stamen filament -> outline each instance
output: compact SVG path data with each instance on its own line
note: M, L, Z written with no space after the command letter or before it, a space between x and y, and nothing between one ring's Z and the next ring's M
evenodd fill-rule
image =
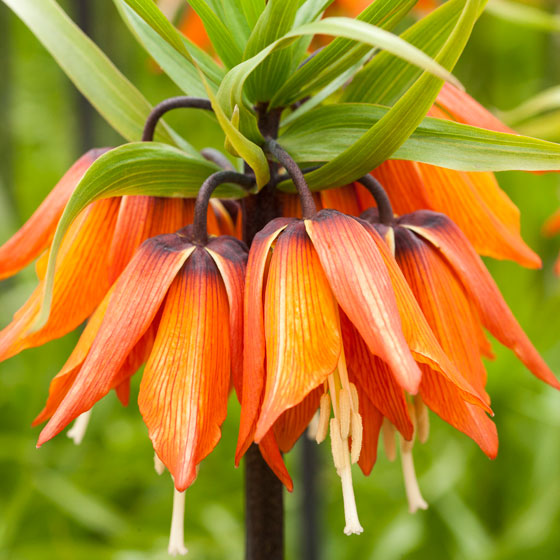
M67 433L67 437L73 440L75 445L80 445L85 435L90 418L91 414L91 409L81 414L81 415L76 418L72 427Z
M164 473L166 469L165 465L157 455L158 454L154 453L154 468L157 474L160 475Z
M182 555L186 555L188 551L184 544L184 519L185 497L185 492L179 492L174 487L172 519L168 550L169 555L173 556Z
M418 483L415 471L412 452L412 446L401 437L401 459L405 489L409 505L409 512L414 513L419 509L427 510L428 505L422 496Z

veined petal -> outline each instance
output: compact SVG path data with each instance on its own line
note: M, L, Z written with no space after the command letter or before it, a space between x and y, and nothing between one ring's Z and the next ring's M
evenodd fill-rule
M117 377L128 355L147 330L155 317L175 276L193 250L193 246L184 242L179 236L171 234L146 240L117 281L101 326L87 357L72 387L39 437L38 446L52 438L76 417L87 410L121 381Z
M213 212L219 232L218 234L209 230L209 233L217 235L236 236L236 226L232 217L223 202L218 199L212 198L210 201L209 209Z
M129 262L137 249L146 239L162 234L173 232L192 222L194 202L190 200L144 196L123 196L121 202L114 235L109 256L109 275L111 281L115 281Z
M496 457L498 449L498 439L496 427L483 410L478 407L464 401L454 385L443 377L435 374L430 368L423 366L423 375L420 387L420 393L426 405L448 423L474 440L488 457L492 459Z
M27 221L5 244L0 247L0 280L13 275L26 266L43 252L50 244L54 235L57 225L65 206L78 183L88 168L97 158L109 149L91 149L74 163Z
M560 384L532 344L512 314L494 281L481 260L459 228L447 217L442 214L426 211L420 211L400 218L400 225L409 229L428 241L440 252L457 274L470 298L476 307L484 325L500 342L514 351L517 356L537 377L555 387L560 389Z
M259 232L255 236L249 252L245 282L244 305L244 331L243 374L240 427L236 452L235 462L237 466L240 460L252 442L263 396L266 379L265 358L266 354L265 345L264 316L263 304L265 279L272 245L280 234L294 219L280 218L272 221Z
M280 450L284 453L290 451L293 446L305 430L311 421L319 406L320 397L323 392L323 386L316 388L307 395L301 403L287 410L278 418L273 427L274 434Z
M195 480L197 464L211 452L221 437L221 425L226 418L230 371L229 307L226 290L215 263L204 248L197 248L192 253L169 288L153 350L146 365L140 387L139 406L156 453L172 474L176 489L182 492Z
M484 129L513 134L518 134L505 125L496 117L465 92L458 89L449 83L445 83L440 91L436 100L436 107L445 112L447 119Z
M308 236L303 222L299 221L286 228L276 242L270 264L266 286L264 315L266 346L266 381L265 392L255 435L256 442L265 435L276 420L285 410L301 402L308 393L325 381L328 375L336 368L341 349L341 339L337 305L318 257Z
M391 281L384 262L373 240L362 224L355 219L331 210L322 211L314 218L305 222L307 231L317 252L332 289L340 306L366 342L371 352L380 357L390 365L393 374L401 386L409 392L416 394L420 380L421 373L411 354L403 334L401 321Z
M447 263L430 244L420 239L411 231L404 228L396 227L395 232L396 259L405 278L421 308L426 319L446 354L451 359L463 376L485 400L488 405L490 401L484 389L486 382L486 371L481 359L479 346L480 322L477 311L473 309L459 280Z
M366 395L360 395L359 402L359 411L362 419L363 427L362 446L358 463L364 475L368 476L376 462L377 456L378 440L379 434L383 421L383 416Z
M396 381L389 366L378 357L372 354L364 341L345 314L341 313L341 326L343 335L344 347L350 381L356 384L382 414L387 417L407 440L412 439L414 427L411 421L404 391Z
M106 266L108 252L118 211L119 199L104 199L92 204L75 220L65 237L58 257L54 283L52 307L48 321L40 330L29 333L41 309L44 285L42 281L25 304L14 316L14 320L0 333L0 362L27 348L38 346L64 335L78 326L92 313L102 300L110 287Z
M263 458L277 477L284 485L288 491L293 492L293 482L288 472L281 454L272 429L259 441L259 449Z
M393 286L398 308L402 318L404 336L416 361L427 365L456 385L461 394L462 398L491 412L486 402L486 394L480 395L472 385L460 372L441 347L424 316L420 307L396 262L385 244L372 226L365 224L380 252L387 267Z
M247 249L244 243L232 237L222 237L212 238L206 248L218 268L227 292L229 305L229 320L231 364L233 383L240 401L242 394L243 350L243 300L245 276L247 260Z
M358 216L361 212L359 202L354 185L352 184L346 186L320 191L321 204L323 209L334 209L344 214Z

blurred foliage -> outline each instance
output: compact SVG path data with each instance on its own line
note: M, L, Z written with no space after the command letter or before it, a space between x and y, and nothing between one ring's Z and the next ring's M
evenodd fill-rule
M381 455L369 479L356 472L356 494L364 535L345 538L341 491L327 444L319 448L322 464L319 474L322 558L327 560L362 559L409 559L546 560L558 557L560 546L560 437L560 395L533 378L511 353L496 347L497 360L488 364L490 393L500 436L499 458L491 463L471 441L432 415L432 430L428 444L415 446L415 460L421 488L431 508L409 516L399 464L391 464ZM62 435L38 450L34 449L38 431L29 425L43 405L49 382L66 359L77 337L75 333L42 348L30 350L0 365L0 560L140 559L165 559L173 489L168 475L157 476L152 467L152 449L132 395L130 407L123 409L112 394L95 407L85 442L78 447ZM79 96L33 36L4 6L0 6L0 126L0 241L4 241L26 219L66 169L83 152ZM560 372L560 282L552 274L552 265L560 242L540 237L541 223L559 206L560 182L556 174L540 175L512 172L499 174L500 183L522 211L522 227L526 240L543 257L543 271L524 270L512 263L488 263L516 316L554 370ZM489 15L483 15L456 72L470 93L491 109L509 110L542 90L560 83L560 63L557 55L560 36L520 26ZM239 408L233 397L221 444L203 463L198 480L187 492L186 537L191 559L243 559L243 471L232 467ZM180 93L137 46L119 19L111 2L89 2L91 36L152 102ZM301 558L299 459L298 445L287 459L295 480L295 493L286 497L287 558ZM198 148L221 143L217 128L203 115L186 111L172 113L168 121ZM35 272L28 270L0 285L0 326L4 326L33 288ZM91 133L95 146L120 144L118 136L95 115ZM78 2L65 1L60 3L74 16Z

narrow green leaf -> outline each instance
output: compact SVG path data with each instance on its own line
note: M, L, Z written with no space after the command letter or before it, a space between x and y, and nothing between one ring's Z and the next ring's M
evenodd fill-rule
M98 47L72 22L54 0L1 0L20 17L54 58L75 85L112 127L126 139L132 141L140 139L146 119L152 107L132 83L127 80ZM156 139L162 141L175 144L195 155L196 151L185 141L175 134L165 123L160 123L156 132Z
M508 0L492 0L488 5L486 12L494 16L509 22L526 27L538 30L550 32L556 32L560 31L560 16L556 14L552 14L533 6L522 4Z
M266 0L241 0L242 9L248 24L251 29L254 28L255 25L265 8Z
M52 297L52 292L57 255L64 235L71 224L81 211L94 201L103 198L128 195L141 195L175 197L195 197L202 182L219 168L211 162L190 157L183 152L166 144L151 142L138 142L124 145L107 152L96 160L83 176L67 204L58 225L51 247L45 282L45 291L42 309L37 321L37 329L48 319ZM244 192L239 186L223 185L214 191L216 196L227 197L244 197Z
M517 123L534 117L541 113L560 109L560 86L555 86L545 90L511 110L506 112L502 112L500 116L509 124L513 126Z
M285 0L269 0L264 10L256 24L247 43L243 56L247 60L284 35L292 28L298 7L298 2L285 2ZM256 101L265 101L270 99L286 80L293 68L292 49L283 49L273 53L257 67L248 80L246 89L249 99Z
M369 172L393 154L406 140L420 123L435 100L442 84L440 79L428 73L424 73L390 110L357 141L341 154L319 169L307 175L308 184L313 188L325 188L339 186L353 181ZM436 59L445 67L452 69L464 48L478 15L479 0L466 0L463 11L456 25Z
M560 170L560 145L542 140L528 137L491 131L436 118L426 117L400 148L391 155L392 159L403 159L422 162L463 171L495 171L514 170L541 171ZM368 104L337 104L316 108L282 131L279 142L299 164L330 161L356 142L361 136L388 113L389 108Z
M383 52L375 56L362 70L358 72L344 92L343 100L351 102L364 102L391 105L409 88L420 75L421 71L389 53ZM417 47L430 56L434 57L440 50L449 36L461 15L465 0L450 0L417 22L401 34L401 38Z
M456 80L450 73L428 56L405 41L387 31L361 21L354 20L350 18L337 18L330 18L304 25L288 33L261 51L250 59L240 64L227 73L221 85L217 97L225 112L230 115L235 105L242 105L243 99L243 86L249 75L276 49L284 48L288 45L297 37L305 35L324 34L339 37L343 37L362 42L371 46L382 48L402 58L427 70L437 76L457 84Z
M230 68L238 64L242 59L242 46L231 33L228 28L204 0L190 0L189 3L202 20L209 37L217 53L226 66Z
M295 101L304 97L314 90L323 86L351 67L372 49L370 45L357 44L349 38L337 38L289 77L289 80L279 89L272 99L270 104L272 107L289 105ZM389 30L399 23L418 0L377 0L357 16L358 20Z

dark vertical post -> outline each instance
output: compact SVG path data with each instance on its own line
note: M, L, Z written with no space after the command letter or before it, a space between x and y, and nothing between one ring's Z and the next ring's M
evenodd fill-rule
M302 502L301 507L303 518L300 527L302 559L307 560L319 560L320 556L318 532L319 521L318 516L318 510L317 474L319 462L317 443L308 438L305 432L300 439L300 445L302 476Z

